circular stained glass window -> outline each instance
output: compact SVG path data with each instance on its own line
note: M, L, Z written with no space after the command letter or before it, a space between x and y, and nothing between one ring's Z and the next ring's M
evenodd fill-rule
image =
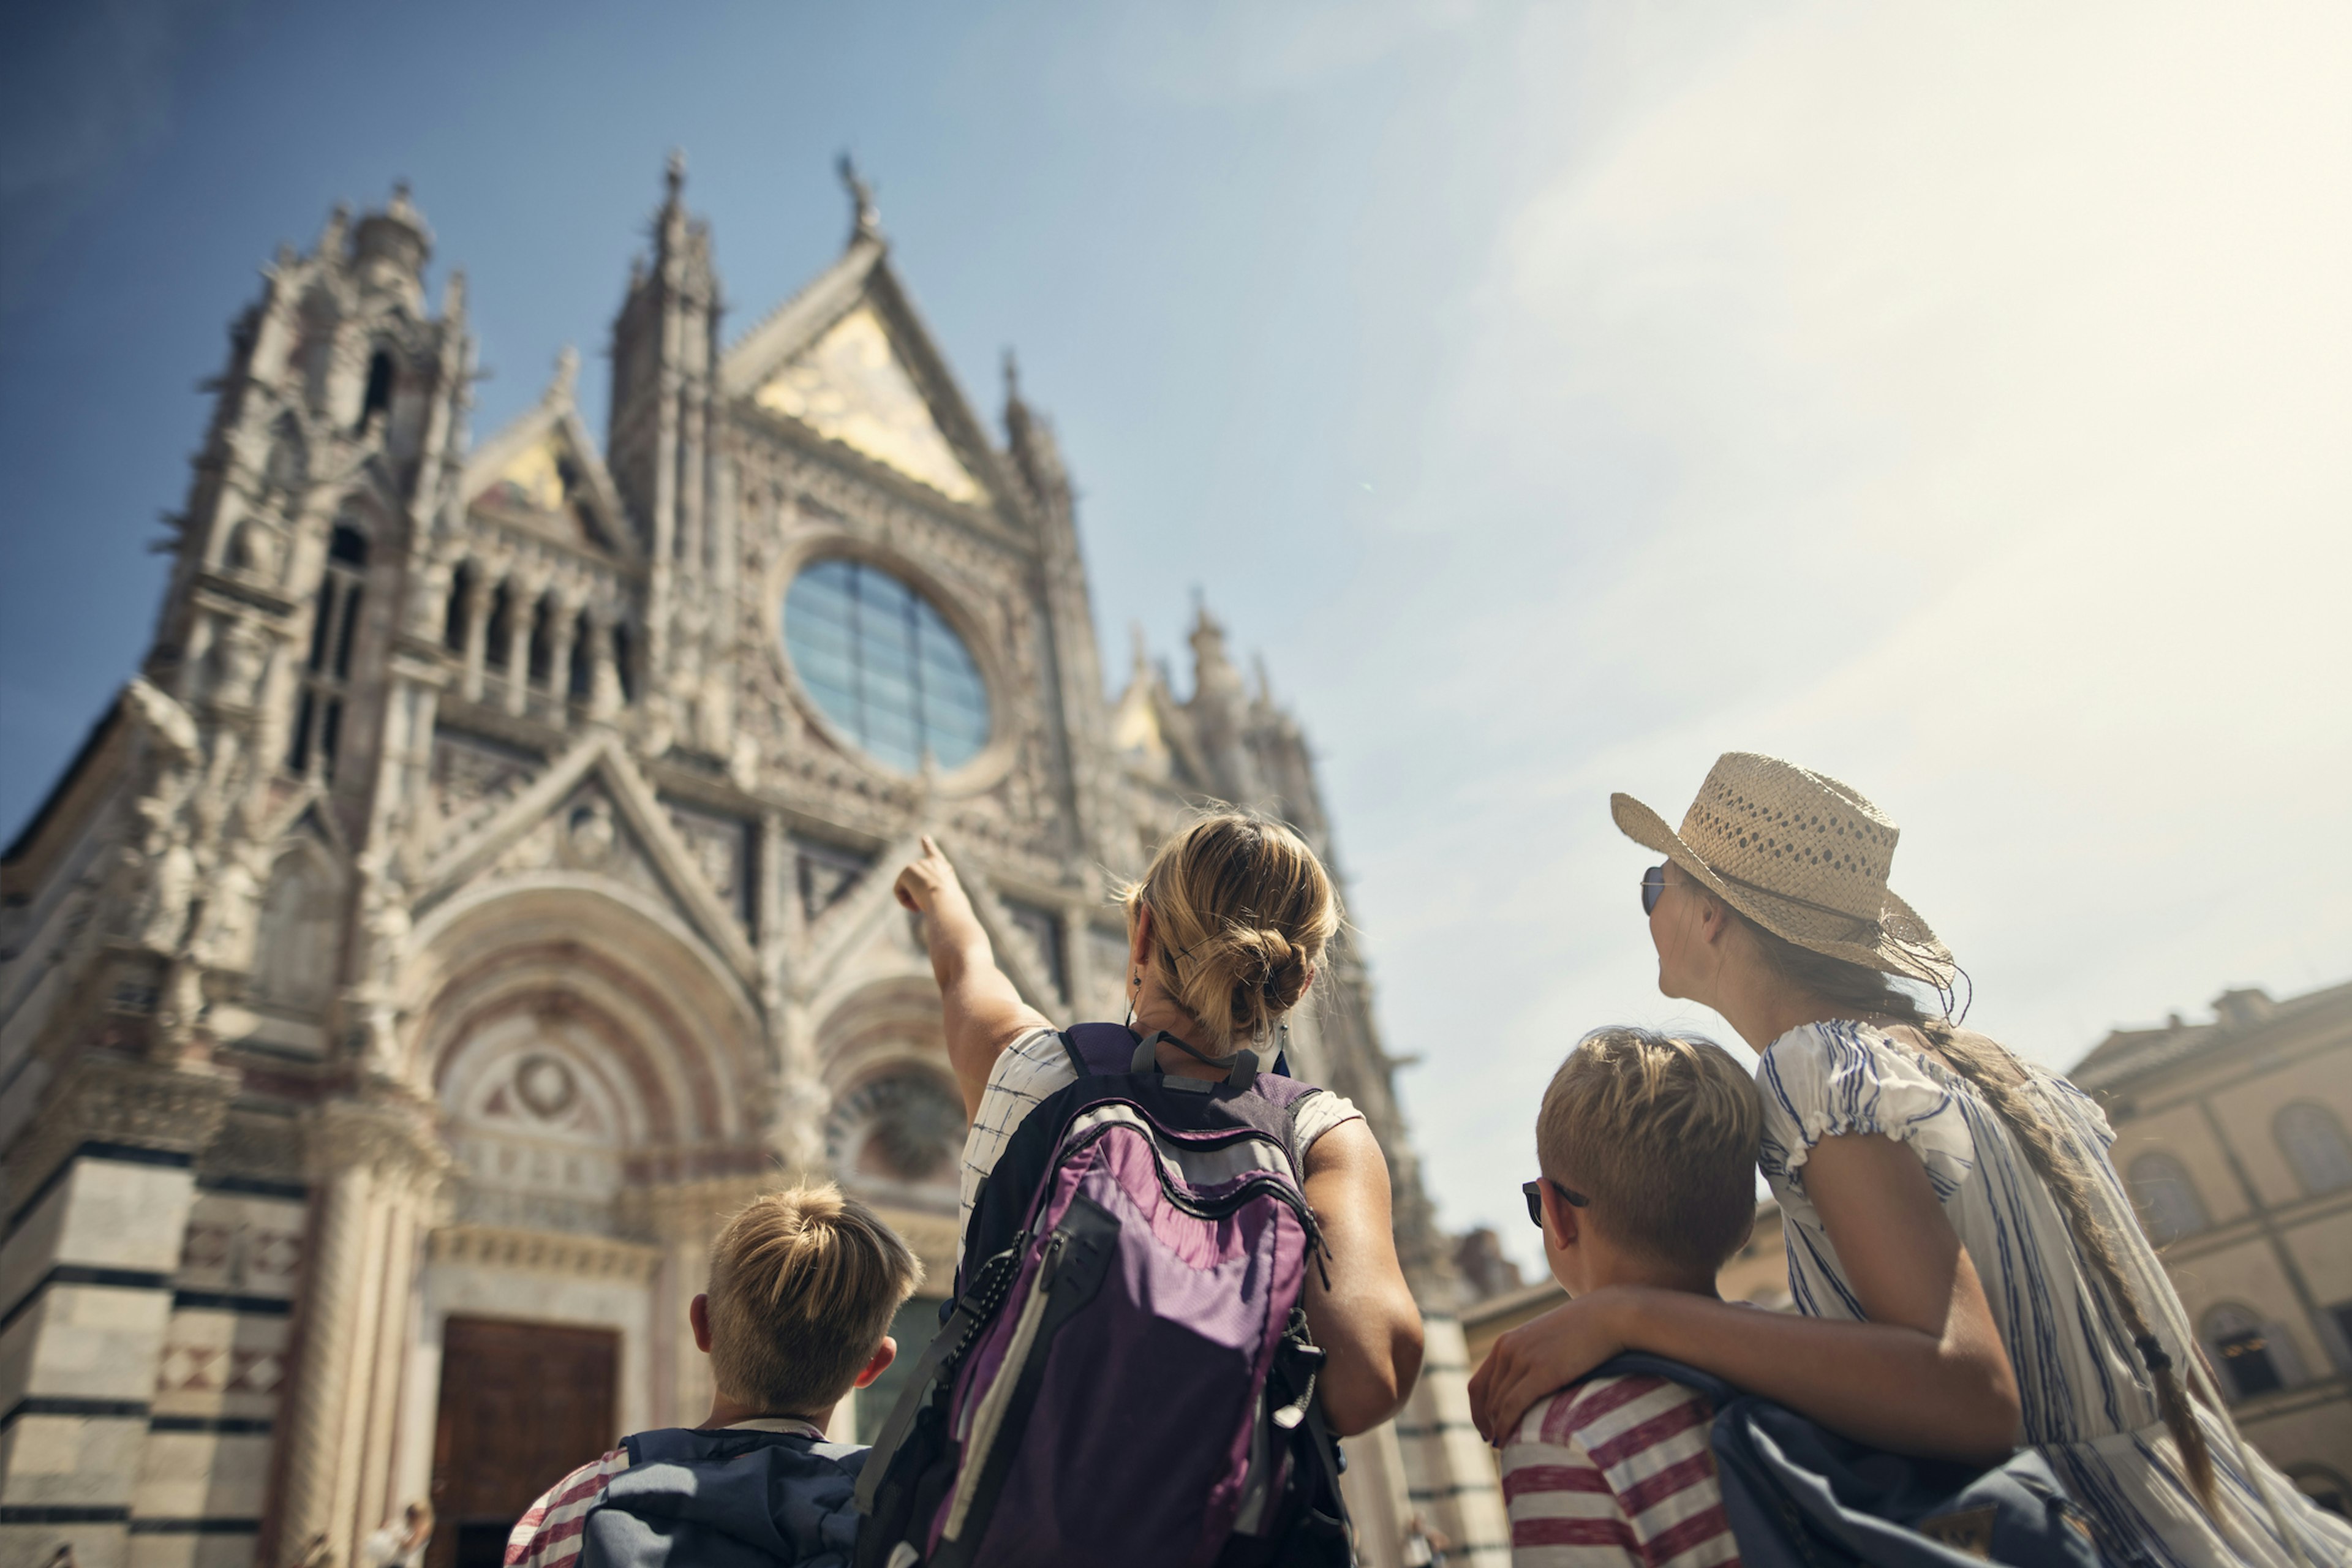
M926 598L889 573L858 561L827 558L801 570L785 595L784 622L786 647L802 683L824 712L873 758L904 772L917 772L927 751L942 769L955 768L976 755L988 740L990 722L986 689L966 645Z

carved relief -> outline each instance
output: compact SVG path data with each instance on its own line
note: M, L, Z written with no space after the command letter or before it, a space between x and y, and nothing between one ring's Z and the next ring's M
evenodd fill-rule
M630 1139L627 1110L594 1062L602 1048L583 1025L551 1011L500 1019L462 1047L443 1090L451 1145L466 1173L457 1195L456 1216L465 1224L577 1231L610 1232L614 1225L614 1202L625 1184L624 1156Z
M177 1289L284 1299L291 1296L299 1274L302 1253L304 1210L299 1203L201 1192L192 1208L174 1284Z
M544 763L539 756L488 740L439 729L434 738L430 766L432 804L443 825L442 841L458 838L488 819L538 774Z
M739 819L724 817L665 801L671 822L708 884L740 922L745 923L749 875L750 844L748 825Z
M884 1069L836 1099L824 1126L827 1163L842 1177L876 1194L905 1201L923 1195L952 1202L967 1122L960 1094L940 1072L921 1065L910 1064Z

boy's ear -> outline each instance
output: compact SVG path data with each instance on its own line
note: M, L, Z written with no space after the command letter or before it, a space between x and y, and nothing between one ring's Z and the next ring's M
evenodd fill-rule
M709 1353L711 1346L708 1293L698 1293L689 1302L688 1316L690 1328L698 1350L706 1354Z
M857 1374L853 1384L853 1388L864 1388L871 1384L896 1360L898 1348L894 1338L885 1335L873 1355Z
M1567 1203L1549 1181L1539 1189L1541 1205L1545 1219L1544 1230L1548 1246L1556 1250L1564 1250L1581 1239L1582 1219L1576 1207Z

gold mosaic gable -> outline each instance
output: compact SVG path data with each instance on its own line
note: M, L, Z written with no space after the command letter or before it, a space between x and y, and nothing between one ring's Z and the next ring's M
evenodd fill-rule
M882 323L869 306L860 306L837 322L754 393L755 403L794 419L959 501L978 502L984 493L941 432L916 383L898 360Z
M561 426L552 426L505 462L474 500L503 510L533 515L586 543L609 548L605 529L594 513L590 486Z

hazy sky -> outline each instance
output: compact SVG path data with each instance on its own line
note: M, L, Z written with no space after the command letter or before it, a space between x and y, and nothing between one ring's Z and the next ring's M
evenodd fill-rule
M487 364L477 438L531 402L563 342L583 346L584 399L602 409L604 338L672 144L685 147L740 331L835 254L847 219L829 163L849 145L876 178L898 263L976 399L992 411L998 351L1017 344L1030 395L1055 415L1076 478L1108 668L1121 671L1130 622L1174 654L1195 584L1300 712L1318 745L1391 1040L1448 1223L1495 1222L1518 1248L1532 1099L1570 1040L1606 1020L1721 1024L1658 996L1633 889L1645 856L1608 824L1612 787L1678 817L1717 752L1769 750L1850 781L1903 824L1895 881L1975 975L1978 1021L2040 1060L2069 1063L2116 1022L2154 1020L2242 983L2290 993L2352 977L2352 12L2339 5L1310 5L314 7L116 2L0 33L0 830L20 825L144 645L162 575L155 513L179 505L228 321L281 237L309 244L335 198L373 203L402 174L439 237L435 268L465 267Z

